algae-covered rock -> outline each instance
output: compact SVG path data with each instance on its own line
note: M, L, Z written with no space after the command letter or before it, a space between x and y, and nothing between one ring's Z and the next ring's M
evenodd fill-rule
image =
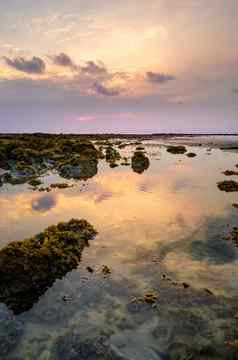
M142 151L135 151L131 160L131 164L133 171L140 174L142 173L149 168L150 162L148 157L146 157Z
M119 152L110 145L106 149L106 160L110 165L110 167L115 167L117 166L116 161L120 160L121 158L121 156Z
M103 157L103 153L97 149L91 141L85 137L69 135L33 134L22 135L0 136L0 167L8 172L1 178L2 182L10 183L14 185L20 184L34 180L38 176L43 174L50 170L54 169L58 170L67 176L71 177L70 173L77 178L86 178L95 175L97 168L97 160ZM65 170L64 166L72 167Z
M188 157L193 158L197 156L197 154L192 152L190 152L186 154L187 156Z
M59 168L59 175L67 179L81 179L85 180L92 177L96 175L98 170L97 165L98 167L98 162L95 158L90 160L80 160L75 164L68 164L64 165Z
M21 241L12 242L0 250L0 301L6 304L16 314L30 309L38 299L54 282L56 278L61 278L69 271L77 267L83 250L88 241L92 239L96 236L96 230L85 220L79 220L73 219L66 223L60 223L55 226L51 226L41 233L31 238Z
M225 180L227 181L222 181L217 183L218 188L222 191L229 192L233 192L238 191L238 182L231 180Z
M29 179L28 183L30 186L35 187L36 187L42 184L42 181L40 179L34 178L30 180Z
M185 154L187 151L186 147L182 145L170 145L172 146L168 146L167 151L168 152L174 154Z

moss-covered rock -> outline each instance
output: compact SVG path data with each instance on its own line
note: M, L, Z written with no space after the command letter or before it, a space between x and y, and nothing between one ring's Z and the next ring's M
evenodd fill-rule
M238 191L238 182L231 180L225 180L227 181L222 181L217 183L218 188L222 191L229 192L234 192Z
M29 309L47 289L52 285L56 278L61 278L69 271L77 267L79 261L84 247L88 242L96 236L96 230L85 220L77 220L73 219L66 223L60 223L55 226L51 226L41 233L31 238L21 241L16 241L9 244L0 250L0 301L6 304L15 313L20 313Z
M133 171L140 174L142 173L149 168L150 163L149 158L145 156L145 154L141 151L135 151L131 160L131 164Z

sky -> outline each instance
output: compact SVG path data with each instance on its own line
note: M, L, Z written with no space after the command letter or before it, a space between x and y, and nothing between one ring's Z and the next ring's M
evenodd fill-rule
M238 48L237 44L238 24L238 0L52 0L0 0L0 132L20 132L139 133L179 132L184 133L238 133Z

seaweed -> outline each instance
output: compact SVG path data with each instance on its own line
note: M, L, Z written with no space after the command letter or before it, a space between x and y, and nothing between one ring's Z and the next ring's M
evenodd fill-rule
M15 241L10 243L0 250L0 276L1 280L0 287L0 302L4 303L16 314L29 310L38 299L54 282L57 278L61 278L68 272L77 267L80 260L82 251L89 241L95 237L97 233L93 226L85 220L80 220L72 219L68 222L51 226L36 236L22 241Z

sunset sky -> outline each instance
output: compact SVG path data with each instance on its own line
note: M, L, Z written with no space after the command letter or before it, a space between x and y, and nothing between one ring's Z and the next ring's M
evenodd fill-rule
M43 131L48 132L148 132L238 132L238 0L70 0L0 0L0 131L5 132Z

